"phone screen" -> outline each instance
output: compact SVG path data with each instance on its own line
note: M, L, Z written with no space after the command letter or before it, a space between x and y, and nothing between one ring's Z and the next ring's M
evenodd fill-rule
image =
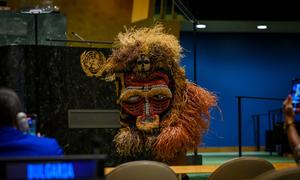
M37 117L33 115L28 115L28 123L29 127L28 134L35 135L36 135L37 131L36 132L37 124Z
M292 91L291 93L292 97L292 101L294 112L298 106L299 109L300 105L300 79L296 79L298 80L294 80L292 83Z

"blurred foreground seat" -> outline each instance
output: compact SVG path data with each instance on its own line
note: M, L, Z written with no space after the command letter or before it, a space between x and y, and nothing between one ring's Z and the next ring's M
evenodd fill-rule
M256 180L295 180L300 179L300 167L294 167L292 168L287 168L278 170L274 170L276 169L264 173L260 175L253 179Z
M239 158L235 158L228 161L219 166L208 178L208 180L225 180L229 179L233 180L244 179L252 179L257 176L268 171L275 169L273 165L269 162L266 160L258 158L252 157L241 157Z
M122 164L116 167L106 176L106 180L177 180L177 177L174 171L167 165L159 162L153 161L143 160L139 160L141 161L133 161L125 163Z

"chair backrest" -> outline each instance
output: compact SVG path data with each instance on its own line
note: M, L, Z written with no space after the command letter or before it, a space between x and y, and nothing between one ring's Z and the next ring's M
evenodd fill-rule
M292 168L287 168L278 170L274 170L276 169L264 173L260 175L253 179L256 180L293 180L300 179L300 167L294 167Z
M143 160L139 160L141 161L133 161L125 163L122 164L116 167L106 176L106 180L177 180L177 177L175 172L167 165L159 162L153 161Z
M266 160L254 157L241 157L239 158L235 158L228 161L218 167L208 178L208 180L216 180L233 179L237 180L238 179L251 179L263 173L274 169L274 167L271 163Z

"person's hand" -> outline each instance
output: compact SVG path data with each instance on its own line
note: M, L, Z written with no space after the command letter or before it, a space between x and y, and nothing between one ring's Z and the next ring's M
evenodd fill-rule
M29 128L27 116L24 112L19 112L17 115L17 119L18 129L23 132L25 133L26 132L30 129Z
M37 132L36 136L39 137L44 137L44 135L39 132Z
M290 124L294 122L294 118L295 114L294 109L293 111L292 98L290 94L285 100L283 103L283 111L285 118L285 122L286 124Z

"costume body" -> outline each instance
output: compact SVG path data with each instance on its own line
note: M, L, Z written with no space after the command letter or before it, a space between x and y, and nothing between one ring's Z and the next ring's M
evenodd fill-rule
M20 131L12 127L0 127L0 156L43 156L58 155L62 155L63 153L62 149L59 146L56 140L51 138L39 137L24 134Z
M299 145L295 146L295 147L293 151L293 155L296 162L299 167L300 165L300 145Z
M118 101L121 107L121 127L114 139L117 152L122 156L129 157L148 156L149 159L170 163L175 160L180 155L184 154L188 149L197 147L201 140L203 135L209 126L209 109L216 104L216 98L213 94L198 86L186 80L184 69L179 66L182 50L176 37L164 32L164 28L160 25L157 25L153 28L129 29L124 33L120 33L114 45L113 52L105 64L101 74L116 82Z

